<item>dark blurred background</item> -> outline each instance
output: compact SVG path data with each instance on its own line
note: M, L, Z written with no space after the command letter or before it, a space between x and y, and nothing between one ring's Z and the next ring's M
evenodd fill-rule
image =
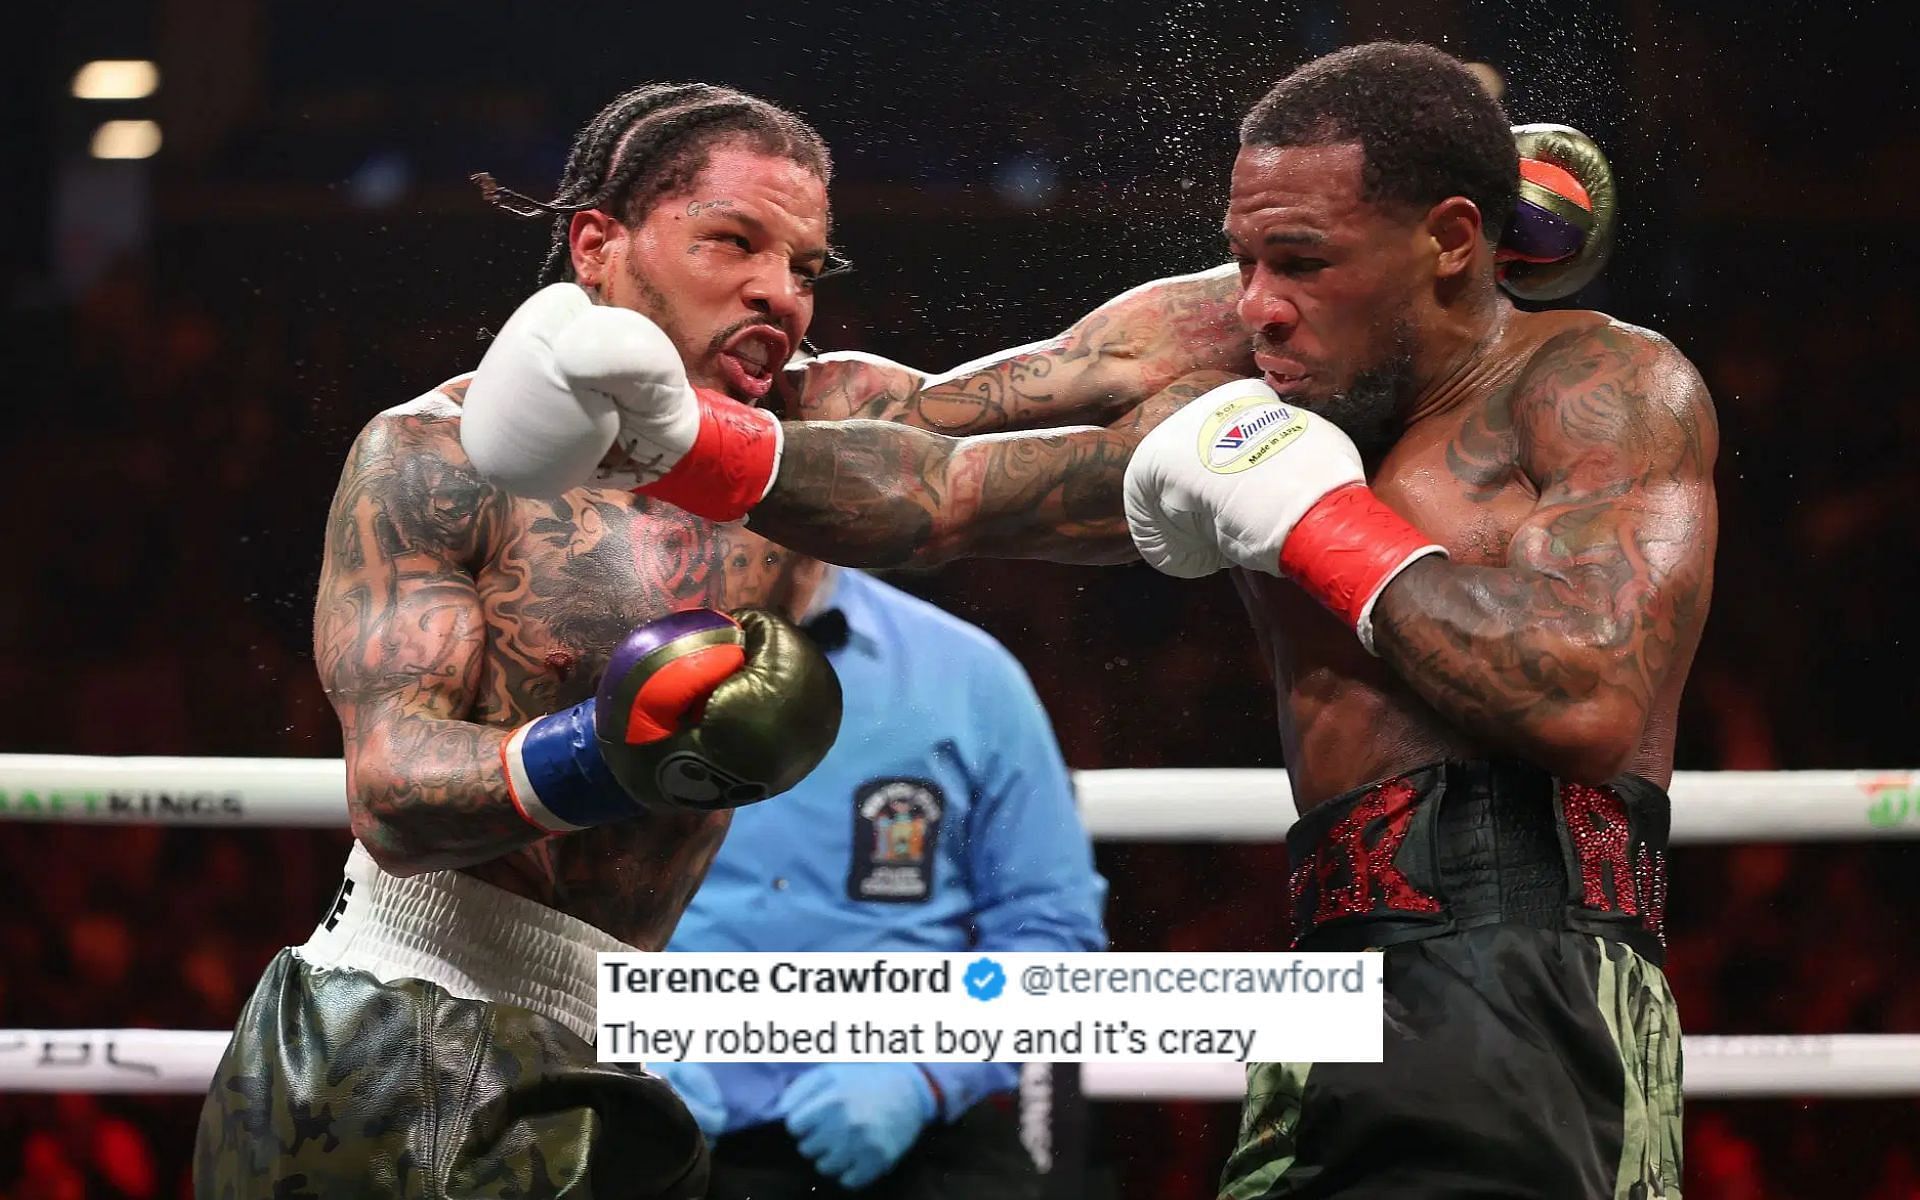
M1920 400L1905 373L1917 331L1915 9L1752 3L1469 4L1461 0L849 3L836 6L131 0L10 7L4 60L6 381L0 488L11 567L0 596L0 703L8 751L333 757L339 736L312 674L309 620L323 517L344 450L366 418L476 363L483 338L531 288L546 232L485 209L464 179L477 169L544 195L575 128L616 92L650 78L702 78L755 91L810 116L835 148L837 239L859 270L823 289L815 341L937 367L1050 333L1125 286L1220 261L1218 223L1239 114L1301 58L1380 35L1429 39L1499 71L1514 119L1568 121L1601 141L1619 174L1624 229L1609 273L1576 301L1664 331L1703 369L1723 420L1719 593L1683 716L1680 765L1688 770L1915 766L1915 552L1920 530ZM0 1026L227 1026L274 948L303 939L337 880L346 834L0 825ZM1225 578L1178 586L1140 567L1099 571L980 563L909 578L908 584L998 634L1030 667L1075 767L1279 766L1272 701ZM1684 848L1673 856L1670 975L1693 1033L1920 1032L1920 850L1880 845ZM1689 1105L1688 1198L1920 1196L1920 1100L1694 1102ZM182 1196L197 1098L0 1096L0 1194L21 1197ZM1284 945L1278 845L1103 847L1115 949L1277 949ZM1092 1143L1130 1198L1210 1196L1237 1118L1225 1104L1102 1107ZM154 60L161 82L147 99L87 102L71 95L76 68L93 59ZM139 160L91 157L98 126L110 120L157 122L159 152ZM120 128L133 153L151 130Z

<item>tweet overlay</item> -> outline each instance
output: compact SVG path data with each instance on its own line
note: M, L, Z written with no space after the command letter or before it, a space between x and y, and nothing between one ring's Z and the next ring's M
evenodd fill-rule
M974 952L744 954L740 953L600 954L596 1050L602 1062L1097 1061L1240 1062L1282 1061L1379 1062L1382 1054L1381 956L1377 953L1246 954Z

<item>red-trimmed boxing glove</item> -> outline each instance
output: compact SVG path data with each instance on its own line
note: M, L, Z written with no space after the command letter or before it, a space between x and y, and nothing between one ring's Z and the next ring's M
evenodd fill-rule
M1260 379L1224 384L1192 402L1146 436L1131 457L1125 477L1125 506L1133 542L1145 560L1163 573L1192 579L1232 565L1292 579L1353 628L1371 653L1371 612L1378 595L1397 574L1419 558L1446 551L1385 505L1366 485L1361 457L1349 438L1333 424L1281 399Z
M461 442L476 468L509 491L548 497L586 484L623 487L664 500L696 515L718 521L739 520L766 494L777 472L782 443L780 422L772 414L690 384L677 351L665 333L644 315L624 308L596 305L579 286L563 282L543 289L525 302L499 331L470 382L463 407Z
M614 647L594 698L520 726L501 744L501 759L511 801L526 820L549 833L565 833L632 817L650 806L709 812L747 805L789 789L817 765L837 738L842 698L833 668L812 641L775 614L745 608L731 616L696 608L641 624Z

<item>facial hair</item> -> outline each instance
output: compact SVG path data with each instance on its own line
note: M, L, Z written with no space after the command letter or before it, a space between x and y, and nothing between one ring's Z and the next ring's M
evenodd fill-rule
M1365 461L1378 461L1399 439L1405 406L1413 386L1414 331L1409 314L1403 310L1393 320L1386 350L1372 364L1360 370L1348 387L1312 405L1312 411L1336 424L1352 440Z
M629 253L626 263L627 274L638 294L641 306L639 311L664 330L672 330L674 317L672 306L666 295L641 269L637 255Z

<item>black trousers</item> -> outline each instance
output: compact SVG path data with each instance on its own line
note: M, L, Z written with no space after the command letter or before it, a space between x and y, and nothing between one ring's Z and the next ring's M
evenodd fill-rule
M982 1102L951 1124L930 1124L893 1169L862 1191L852 1194L816 1172L781 1124L764 1124L721 1136L712 1146L712 1171L706 1200L834 1200L853 1196L870 1200L1040 1200L1042 1179L1020 1140L1017 1122L1012 1112L992 1102Z

